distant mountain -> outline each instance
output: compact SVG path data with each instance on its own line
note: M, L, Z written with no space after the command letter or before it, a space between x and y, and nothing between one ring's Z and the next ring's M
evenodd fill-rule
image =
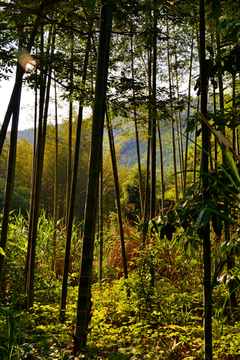
M134 137L131 137L131 138L123 143L121 148L119 152L119 165L122 166L126 166L127 168L131 168L135 166L137 163L137 157L136 142ZM147 145L147 141L144 142L140 141L139 146L140 144L140 149L141 159L145 157L146 158Z
M137 159L136 142L134 136L125 141L121 141L121 148L119 152L119 160L118 162L119 166L124 166L130 169L137 164ZM165 139L162 139L163 145L163 154L164 170L166 171L173 170L173 158L172 153L171 132L169 128L165 132ZM18 132L18 140L25 138L29 143L33 145L34 139L34 133L33 129L25 129L27 130L22 130ZM141 163L146 166L147 150L147 141L140 141L140 147ZM157 168L160 164L159 148L157 144ZM104 142L104 146L107 146L108 141L107 138ZM177 162L179 161L177 155ZM116 140L116 145L118 142Z
M19 130L18 133L18 139L20 140L24 138L32 145L33 145L34 141L34 130L32 127L31 129Z

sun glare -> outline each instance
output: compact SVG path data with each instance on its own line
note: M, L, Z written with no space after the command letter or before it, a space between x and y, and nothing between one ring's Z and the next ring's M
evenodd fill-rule
M21 66L26 70L24 71L33 71L35 69L36 65L35 59L32 57L26 49L22 49L18 54L18 61Z

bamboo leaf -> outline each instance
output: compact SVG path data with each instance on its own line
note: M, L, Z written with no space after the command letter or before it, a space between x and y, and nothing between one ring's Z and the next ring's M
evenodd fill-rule
M203 226L205 227L209 221L210 212L209 209L206 208L203 214Z
M231 146L231 144L229 140L219 131L212 129L213 133L221 140L223 144L226 148L230 148Z
M10 359L11 357L13 342L14 328L13 313L9 309L2 307L0 307L0 314L1 312L4 316L5 314L7 324L8 326L8 350L7 359Z
M156 222L157 221L151 220L152 227L156 232L157 234L159 231L158 226Z
M206 208L205 208L201 210L199 214L198 220L196 225L194 234L191 248L191 255L194 247L196 235L202 220L204 213L206 210Z
M148 229L148 221L147 221L143 223L138 226L138 232L142 232L143 236L146 236Z
M207 49L211 56L214 57L214 51L212 47L211 46L207 46Z

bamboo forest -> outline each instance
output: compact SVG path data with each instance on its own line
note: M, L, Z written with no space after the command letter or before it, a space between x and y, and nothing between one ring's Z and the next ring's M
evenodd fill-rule
M240 2L219 0L20 0L0 1L0 208L0 359L107 359L111 360L206 359L240 359L240 131ZM22 126L23 118L28 119L28 126ZM10 84L11 90L8 97L6 89Z

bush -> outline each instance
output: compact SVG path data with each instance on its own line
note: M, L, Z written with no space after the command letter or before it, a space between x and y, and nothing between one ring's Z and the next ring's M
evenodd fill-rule
M14 193L13 198L12 209L16 215L20 213L25 217L27 217L30 205L30 191L29 189L19 185L15 182L14 189ZM0 210L3 211L4 206L5 186L5 182L4 180L0 178Z

